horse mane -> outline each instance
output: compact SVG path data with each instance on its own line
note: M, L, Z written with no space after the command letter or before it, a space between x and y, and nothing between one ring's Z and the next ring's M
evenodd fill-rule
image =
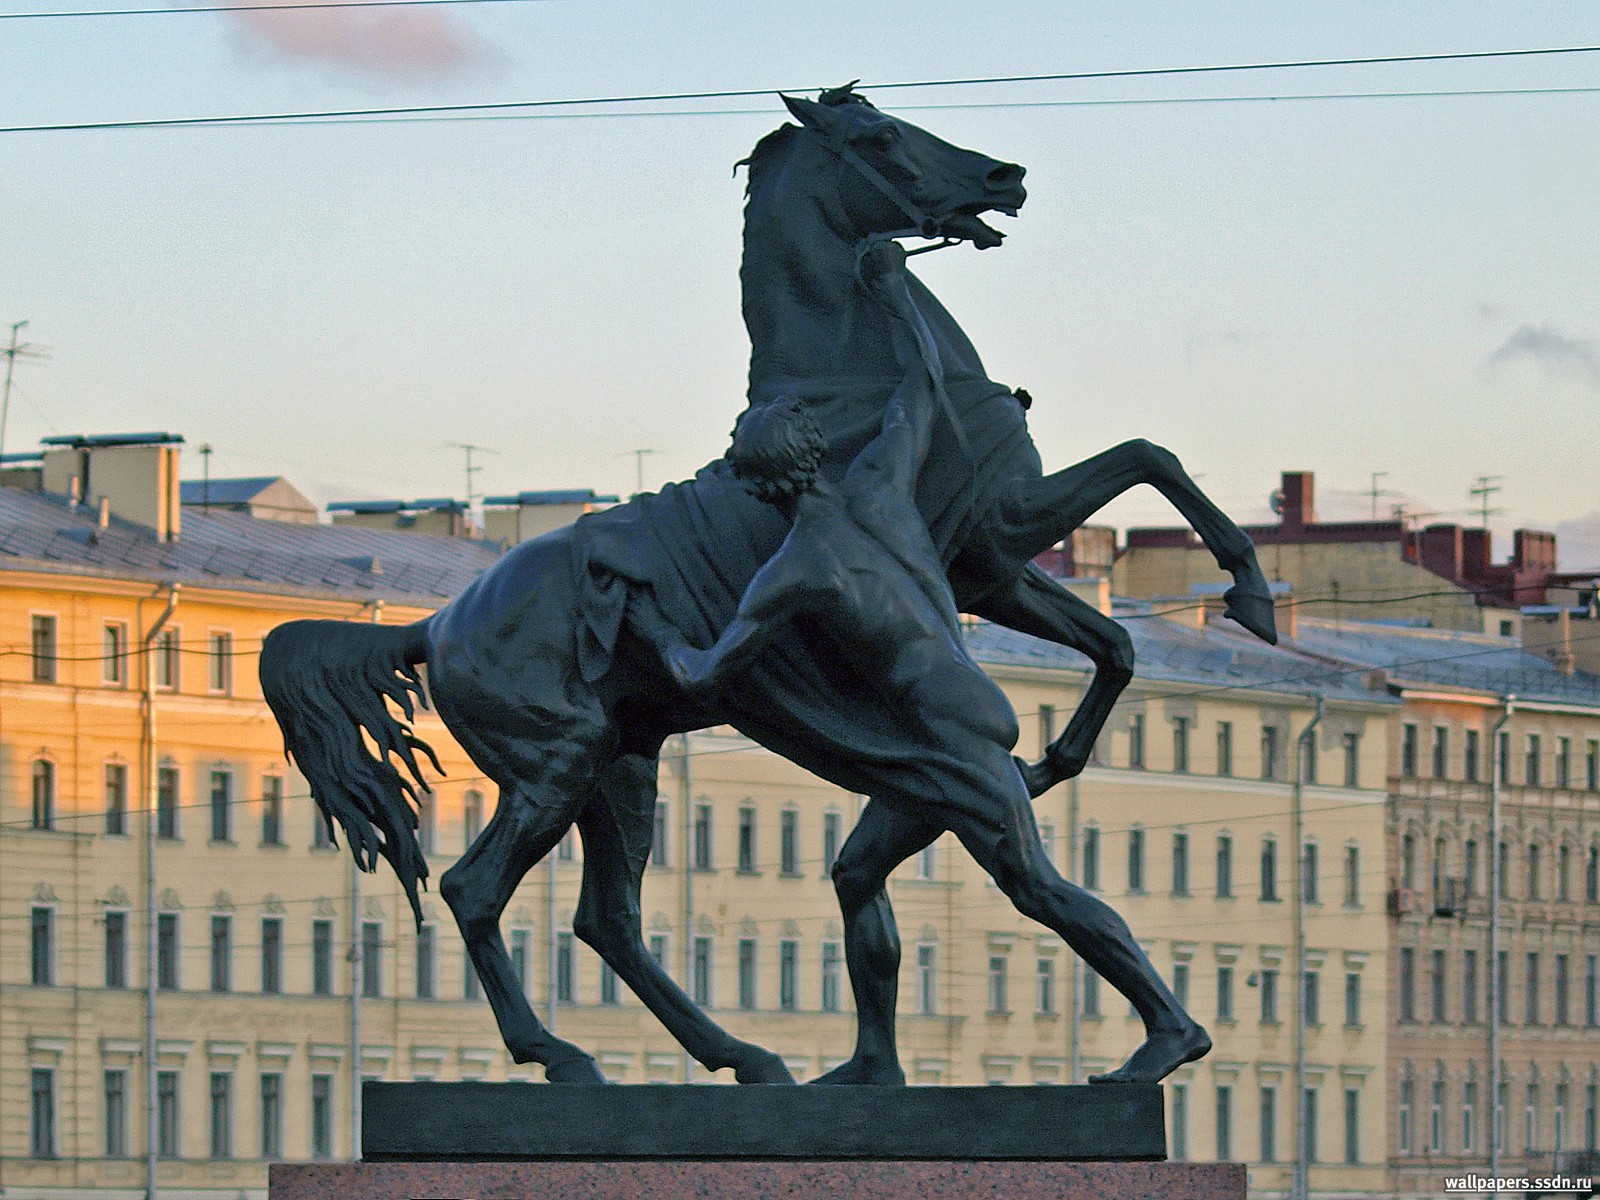
M766 172L788 149L794 137L802 131L799 125L785 124L761 138L748 156L734 164L735 173L742 166L747 168L747 176L745 194L748 198L759 186Z

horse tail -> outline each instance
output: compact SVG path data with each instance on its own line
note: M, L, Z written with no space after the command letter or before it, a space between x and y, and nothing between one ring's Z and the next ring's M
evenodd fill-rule
M259 667L264 696L283 733L286 752L305 777L332 839L335 821L344 828L353 857L361 870L374 871L380 854L390 862L406 893L419 926L422 920L418 886L429 875L426 860L416 837L418 790L429 791L417 759L419 751L443 774L437 756L410 729L417 705L427 703L417 665L426 661L425 625L394 626L327 620L297 620L275 627L263 642ZM393 713L384 698L393 701L405 719Z

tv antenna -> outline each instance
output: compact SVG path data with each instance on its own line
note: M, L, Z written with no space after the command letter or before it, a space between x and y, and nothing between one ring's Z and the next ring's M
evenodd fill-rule
M0 457L4 451L4 439L15 366L19 358L25 361L45 361L48 357L47 348L19 341L19 332L30 323L26 320L11 324L9 344L0 349L0 354L6 357L6 368L3 388L0 392Z
M634 456L636 461L636 489L635 494L642 494L644 490L643 483L643 461L645 456L657 453L653 448L639 448L620 453L618 457Z
M448 446L463 450L465 457L466 502L467 516L470 523L474 496L474 474L482 470L482 466L475 466L473 462L473 453L499 453L491 448L479 445L454 442L448 442Z
M1371 517L1375 522L1378 518L1379 497L1391 496L1396 494L1393 490L1380 487L1379 481L1390 473L1386 471L1373 471L1371 475L1371 483L1368 493L1371 500Z
M1489 501L1491 496L1503 489L1496 482L1504 477L1496 475L1482 475L1477 478L1477 485L1469 489L1469 494L1478 498L1483 528L1488 531L1490 515L1499 513L1504 510L1490 507Z

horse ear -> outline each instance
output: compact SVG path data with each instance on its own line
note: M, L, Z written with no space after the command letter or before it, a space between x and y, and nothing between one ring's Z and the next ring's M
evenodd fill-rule
M792 115L805 127L824 133L829 132L831 111L826 106L804 98L780 94L781 98Z

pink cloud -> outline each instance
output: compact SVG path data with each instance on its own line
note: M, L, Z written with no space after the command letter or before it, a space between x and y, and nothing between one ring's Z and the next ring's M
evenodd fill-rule
M350 68L372 74L411 78L451 75L486 60L484 47L461 28L449 13L437 9L400 7L392 8L272 11L265 9L230 13L254 43L284 57Z

